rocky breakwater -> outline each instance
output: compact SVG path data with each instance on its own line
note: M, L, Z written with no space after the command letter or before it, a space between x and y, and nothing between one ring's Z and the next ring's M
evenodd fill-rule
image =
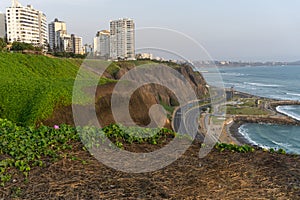
M300 125L299 121L288 116L278 112L276 109L277 106L290 105L300 105L300 101L282 100L273 100L268 103L269 107L264 109L274 112L273 113L273 114L257 116L249 115L235 115L233 118L234 122L241 124L242 123L266 123L270 124L289 125Z
M280 101L274 101L270 102L270 106L274 109L276 109L277 106L292 105L300 105L300 102L298 101L284 100Z
M300 122L296 120L286 116L282 116L278 115L279 116L234 116L233 120L237 123L265 123L272 124L289 125L300 125Z

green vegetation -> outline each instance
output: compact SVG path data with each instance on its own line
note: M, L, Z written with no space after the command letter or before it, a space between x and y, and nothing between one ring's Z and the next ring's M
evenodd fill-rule
M267 151L269 151L271 153L284 154L286 154L286 151L285 150L280 148L281 149L276 150L272 148L268 150L264 150Z
M240 145L230 144L219 143L215 145L215 148L219 150L221 152L225 151L225 150L233 152L243 153L254 152L255 150L254 148L248 145L238 146Z
M217 143L215 146L215 148L219 150L221 152L225 151L225 150L233 152L243 153L254 152L255 150L252 146L246 145L238 146L240 145L233 144ZM266 152L269 152L273 154L275 153L280 154L286 154L286 152L285 150L280 148L281 149L276 150L272 148L270 149L262 149Z
M243 104L242 106L247 107L256 107L257 106L256 101L256 99L254 98L243 98L245 99L241 99Z
M82 62L74 59L67 59L49 58L45 56L31 55L26 55L15 53L0 53L0 76L1 80L0 85L0 117L10 120L17 123L21 123L25 125L31 125L37 122L37 121L45 119L51 115L56 105L70 105L72 101L72 94L74 81L77 75L81 63ZM93 73L85 72L78 75L78 78L83 80L89 78L97 78ZM82 88L91 84L89 81L82 81ZM103 84L111 81L107 79L102 79L99 81ZM84 103L89 100L84 98L80 101L75 103Z
M56 57L69 58L77 58L82 59L86 58L87 55L85 54L81 55L83 54L76 54L72 52L54 52L52 55Z
M267 115L270 113L266 111L258 108L252 107L239 107L231 106L227 106L227 114L236 115Z
M16 53L3 53L0 53L0 76L1 80L0 85L0 118L4 118L23 125L32 125L47 118L52 114L55 107L60 105L64 106L71 105L73 89L75 78L80 79L79 84L79 91L80 97L77 102L73 102L79 104L86 104L91 101L84 93L83 89L93 84L99 79L96 74L88 71L84 71L78 75L78 71L83 62L82 59L51 58L39 55L27 55ZM121 68L129 69L145 64L156 63L151 61L135 61L105 62L100 63L96 60L88 60L85 64L94 69L109 66L106 71L114 77ZM29 45L17 42L13 44L13 49L17 50L28 49L33 49ZM107 78L100 78L99 84L105 84L116 81ZM171 112L173 108L166 108Z
M7 44L3 38L0 38L0 51L4 51L3 50L7 45Z
M111 63L107 69L106 68L106 72L108 72L111 76L115 77L115 75L119 72L120 68L116 63Z
M237 105L228 105L227 108L227 114L238 115L266 115L270 114L268 111L263 108L263 105L267 102L261 101L260 102L259 106L257 103L257 99L255 98L241 98L235 97L234 100L240 103Z
M35 47L32 45L27 43L19 42L13 42L12 45L11 50L14 51L20 51L29 50L36 51L40 51L43 50L39 47Z
M63 125L58 129L51 128L43 126L37 129L30 127L24 128L17 125L7 120L0 119L0 154L6 158L0 161L0 184L3 186L6 182L10 180L12 175L9 172L12 167L24 173L25 176L27 176L32 167L39 166L41 167L44 166L43 157L48 157L54 159L56 159L60 157L61 150L72 149L72 146L69 142L72 140L80 140L74 128L67 126Z
M84 143L87 148L97 147L101 145L106 142L106 138L109 138L119 148L123 148L123 144L127 143L128 144L132 144L134 143L139 144L146 143L155 145L161 143L165 142L168 137L175 138L175 133L165 128L160 129L158 128L154 129L150 128L130 127L126 127L121 125L113 124L102 129L98 129L94 127L85 127L80 129L78 128L82 142Z
M123 143L141 143L158 144L164 142L167 138L171 138L175 137L175 133L167 129L153 129L133 127L126 127L119 125L112 125L101 129L93 127L74 128L66 125L51 127L42 126L38 128L30 127L21 127L7 120L0 119L0 154L2 158L0 162L0 183L2 186L12 178L12 169L16 169L21 172L26 176L31 169L36 166L41 167L45 166L44 160L56 160L64 157L68 157L72 160L79 160L72 155L67 155L65 151L68 150L72 150L74 144L79 141L80 137L87 148L93 148L103 144L108 137L118 148L123 148ZM81 162L85 165L84 161Z

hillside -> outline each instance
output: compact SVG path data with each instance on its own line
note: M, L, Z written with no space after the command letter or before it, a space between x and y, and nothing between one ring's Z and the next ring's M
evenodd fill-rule
M125 124L129 121L127 116L123 116L122 119L116 122L113 116L111 106L112 94L118 95L120 102L124 102L127 96L126 93L126 89L117 92L114 90L117 82L120 87L128 88L128 81L119 81L126 73L135 68L146 67L144 64L151 64L151 68L157 66L157 63L150 61L123 61L121 62L113 63L109 66L103 76L113 82L103 85L98 85L95 94L95 107L98 120L102 126L105 126L116 123L120 123L126 125L132 125L130 124ZM129 109L130 116L137 125L146 126L151 122L149 111L152 106L159 104L163 106L167 112L169 120L160 122L165 125L166 128L171 128L170 123L174 108L179 105L177 97L170 88L156 84L141 85L141 87L136 90L130 98ZM208 91L205 80L199 72L194 72L190 66L184 65L179 65L167 62L169 63L162 63L167 65L181 74L186 79L198 98L203 98L208 95ZM62 123L66 123L70 125L74 125L73 118L72 107L70 106L61 106L56 108L52 116L46 120L42 123L49 126ZM93 114L88 112L93 112L88 105L79 105L81 118L84 122L83 125L93 123ZM176 85L175 77L171 77L167 70L163 69L159 71L155 70L156 76L167 81L179 89L180 84ZM131 73L131 79L140 82L144 82L144 77L140 77L139 74L133 75ZM85 88L86 93L94 92L94 88ZM179 95L185 94L184 93L185 88L182 88ZM121 110L120 106L118 107L113 107L117 110Z
M65 59L49 58L45 56L29 55L6 53L1 53L0 56L0 108L0 117L5 118L20 123L28 125L45 118L51 114L56 104L60 104L67 105L71 103L72 86L81 62L80 60ZM84 76L92 75L87 72Z
M0 118L7 119L23 125L31 125L43 122L47 125L51 125L61 123L73 124L71 104L72 100L73 84L83 60L75 59L50 58L45 56L37 55L28 55L8 53L0 53ZM111 63L101 79L97 90L96 99L100 102L96 102L97 110L101 109L105 111L98 114L99 119L106 125L113 122L109 113L109 104L111 95L116 81L120 79L125 73L137 66L145 64L154 63L151 61L122 61L124 62ZM165 88L153 85L140 88L133 100L137 105L138 110L134 110L135 116L139 124L145 124L149 121L148 112L149 108L154 104L162 104L168 109L176 104L176 99L172 93ZM201 75L192 71L192 68L185 66L179 66L173 63L164 63L177 70L189 81L199 97L208 94L205 81ZM92 77L98 79L97 75L89 71L84 71L79 76L82 80L82 85L80 89L82 93L82 99L75 103L83 106L91 100L86 98L84 94L91 85L88 80Z

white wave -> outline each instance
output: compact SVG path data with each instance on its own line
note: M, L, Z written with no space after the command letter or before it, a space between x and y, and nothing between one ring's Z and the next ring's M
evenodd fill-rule
M281 85L271 84L256 83L252 82L245 82L245 84L252 85L252 86L265 87L283 87Z
M268 97L273 99L282 100L297 100L293 98L287 98L286 96L282 95L269 95Z
M244 126L246 125L241 125L243 126L240 126L238 130L241 135L251 144L254 145L259 146L259 144L255 142L255 141L251 139L249 135L248 131Z
M282 147L286 149L287 149L293 145L287 143L283 143L277 142L272 140L271 142L276 145L280 147Z
M251 144L259 147L265 149L270 150L272 148L276 150L280 149L280 148L284 149L288 152L293 153L300 154L299 149L295 149L292 144L286 143L276 142L276 141L265 139L268 141L274 144L272 145L268 145L259 143L250 138L249 134L248 129L245 128L246 125L244 124L238 129L240 134Z
M241 125L243 126L240 126L238 130L241 135L251 144L255 146L257 146L264 149L269 149L274 148L266 145L265 145L257 143L257 142L250 138L248 131L244 126L246 125Z
M222 72L222 75L231 76L247 76L247 74L239 73L234 73L226 72Z
M276 110L281 113L286 115L299 121L300 121L300 115L296 114L297 113L292 112L289 110L289 106L279 106L275 108L277 109Z
M296 96L300 96L300 94L298 93L285 93L288 95Z

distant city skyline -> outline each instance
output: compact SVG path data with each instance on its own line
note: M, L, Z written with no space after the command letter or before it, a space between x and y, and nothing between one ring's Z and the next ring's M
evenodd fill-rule
M144 27L159 27L172 29L181 32L190 36L200 43L209 53L213 60L232 60L255 61L295 61L300 60L300 14L298 10L300 7L300 1L296 0L288 0L284 1L280 0L250 0L246 1L234 0L215 0L207 1L201 0L197 1L193 0L182 1L178 0L154 0L150 1L124 0L88 0L90 1L78 0L69 1L65 0L46 0L42 1L34 0L18 0L23 5L31 4L36 9L40 10L46 14L49 23L56 18L65 21L68 25L68 30L83 37L83 43L93 44L93 39L97 31L109 29L109 21L127 17L135 20L137 29ZM182 44L182 46L187 52L192 60L197 60L196 50ZM6 8L11 6L11 0L1 0L0 5L0 11L4 13Z

